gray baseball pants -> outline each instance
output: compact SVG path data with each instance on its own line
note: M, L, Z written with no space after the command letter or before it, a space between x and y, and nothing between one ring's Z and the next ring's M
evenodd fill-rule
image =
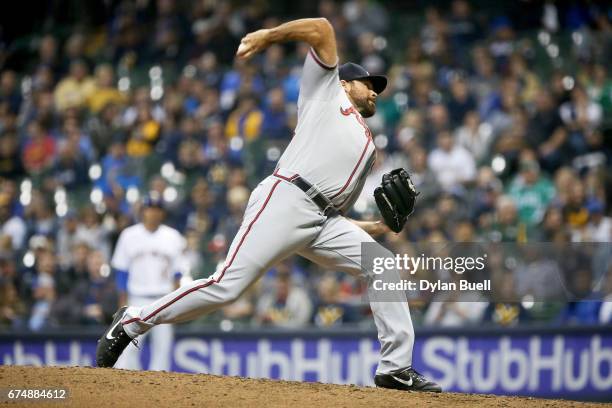
M257 186L250 196L242 224L230 247L224 266L208 278L194 281L144 307L128 307L123 320L124 329L131 338L142 335L156 325L187 321L233 302L270 268L282 260L294 254L298 254L328 269L345 271L356 276L370 277L372 272L363 272L361 266L361 242L375 242L370 235L341 215L327 218L303 191L285 179L270 175ZM408 303L402 294L402 301L392 302L370 302L381 345L381 355L377 370L378 374L394 373L411 366L414 334Z

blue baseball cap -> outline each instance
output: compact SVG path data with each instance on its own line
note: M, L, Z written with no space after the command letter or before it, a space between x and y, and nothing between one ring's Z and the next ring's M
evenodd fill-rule
M383 92L387 85L387 79L385 76L377 75L371 75L366 69L359 65L351 62L349 62L340 66L339 71L339 76L340 80L350 81L355 80L362 80L367 79L371 81L373 86L374 91L378 94Z
M155 207L164 210L165 208L164 202L162 198L159 194L149 194L144 197L142 202L143 208Z

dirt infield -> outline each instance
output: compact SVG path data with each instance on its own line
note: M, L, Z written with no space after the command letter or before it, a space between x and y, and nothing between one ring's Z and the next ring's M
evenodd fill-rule
M174 408L189 407L332 407L336 408L345 407L464 407L573 407L602 406L599 404L588 404L569 401L547 400L528 398L448 393L437 394L405 392L364 387L252 379L206 375L169 373L163 372L139 372L94 368L46 367L42 368L7 366L0 366L0 388L68 388L69 396L66 401L41 404L0 402L0 406L99 407L170 407Z

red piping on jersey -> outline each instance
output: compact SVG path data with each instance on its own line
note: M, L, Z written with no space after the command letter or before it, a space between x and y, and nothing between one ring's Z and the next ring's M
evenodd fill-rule
M273 193L281 180L277 180L270 191L263 205L249 225L241 239L228 264L225 266L217 280L212 279L203 284L191 288L158 308L143 319L135 318L129 319L121 324L126 325L138 321L146 321L161 311L184 297L193 292L207 287L215 283L220 283L226 271L232 264L237 254L245 239L251 230L252 227L259 217L267 205Z
M329 65L323 62L320 58L316 53L312 47L309 50L309 51L316 63L323 68L327 70L332 70L336 68L337 64L333 65Z
M365 130L365 134L368 139L366 144L357 163L351 173L348 179L339 192L338 192L330 198L333 199L340 195L349 185L365 155L372 139L371 132L365 123L363 119L354 108L352 105L349 109L344 109L340 106L340 111L342 115L347 116L354 114L358 122L363 126Z
M278 170L277 168L273 174L273 175L286 181L291 182L299 176L298 174L295 174L289 178L278 174Z

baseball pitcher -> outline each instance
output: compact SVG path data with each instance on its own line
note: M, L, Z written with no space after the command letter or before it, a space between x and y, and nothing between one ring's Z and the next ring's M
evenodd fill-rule
M230 247L224 266L208 278L195 281L145 306L124 306L117 311L113 322L99 341L97 352L97 365L111 368L128 344L157 325L185 321L214 310L235 300L268 269L285 258L296 253L326 268L345 271L355 275L363 275L361 264L361 242L374 242L373 237L391 229L399 231L413 208L416 194L406 172L399 170L386 175L376 195L385 223L350 220L343 215L354 203L374 162L376 154L371 133L363 119L375 114L377 97L387 85L386 77L371 75L358 64L348 63L338 67L335 33L329 22L323 18L295 20L271 29L262 29L246 35L238 48L237 57L247 59L273 44L288 41L303 41L312 46L304 63L298 103L298 121L294 137L280 159L275 171L258 185L251 194L241 226ZM440 392L440 387L422 376L412 366L414 335L408 304L404 297L403 302L370 302L381 344L381 356L374 381L377 386L396 389Z

